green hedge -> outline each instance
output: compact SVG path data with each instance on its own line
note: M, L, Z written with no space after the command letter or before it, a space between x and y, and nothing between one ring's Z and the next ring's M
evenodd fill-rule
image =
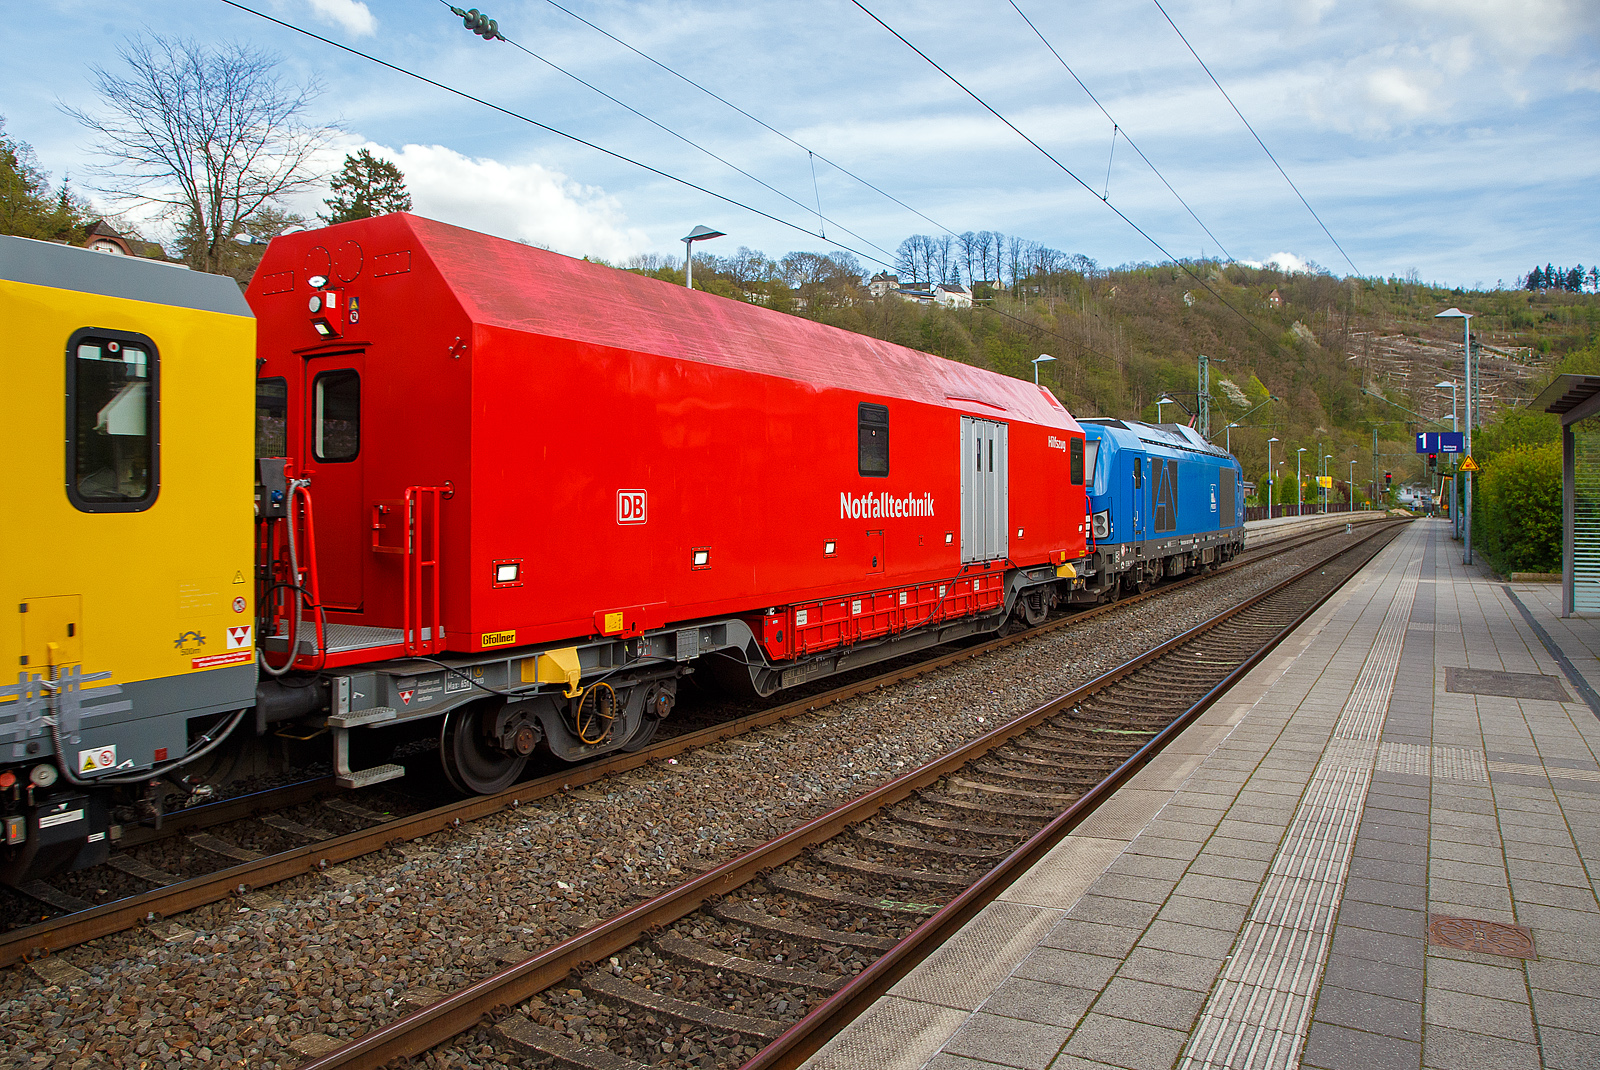
M1559 443L1515 446L1494 455L1474 482L1474 541L1491 565L1503 575L1514 571L1556 572L1561 569L1562 454Z

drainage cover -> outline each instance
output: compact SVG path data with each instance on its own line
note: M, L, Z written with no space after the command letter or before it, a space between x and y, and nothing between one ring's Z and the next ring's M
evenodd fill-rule
M1432 915L1429 922L1429 939L1431 943L1457 949L1512 957L1537 958L1531 931L1526 927L1466 918Z
M1453 693L1477 694L1524 699L1535 699L1569 703L1574 701L1559 678L1540 674L1515 673L1489 670L1448 667L1446 671L1446 691Z

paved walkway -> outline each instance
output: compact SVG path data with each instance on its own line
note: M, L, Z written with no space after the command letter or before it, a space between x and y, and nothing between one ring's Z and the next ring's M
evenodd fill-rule
M1558 588L1500 582L1462 565L1445 520L1416 522L1263 663L1032 871L810 1062L816 1070L948 1070L1213 1067L1442 1068L1600 1068L1600 697L1600 629L1595 621L1558 619Z

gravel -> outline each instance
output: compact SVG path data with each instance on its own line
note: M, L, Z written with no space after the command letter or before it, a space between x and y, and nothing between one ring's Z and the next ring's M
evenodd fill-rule
M718 744L709 746L328 871L282 883L250 901L213 904L158 926L102 938L58 956L83 974L53 985L23 966L0 975L0 1068L296 1067L305 1057L290 1042L309 1033L348 1040L416 1008L406 993L446 992L462 987L868 790L1071 689L1289 575L1324 551L1311 547L1241 569L1219 583L1201 584ZM497 1051L481 1028L416 1061L434 1067L490 1067L524 1060ZM324 811L297 814L295 819L333 831L340 818ZM172 865L181 867L183 849L174 847Z

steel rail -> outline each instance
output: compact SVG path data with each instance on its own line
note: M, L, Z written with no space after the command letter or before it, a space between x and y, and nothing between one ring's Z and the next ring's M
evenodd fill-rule
M244 863L0 934L0 967L33 960L85 942L349 861L397 842L413 840L723 740L946 667L1150 599L1160 597L1255 562L1236 560L1220 569L1161 584L1147 591L1073 613L1015 634L999 637L762 711L660 741L641 751L614 754L516 785L496 794L470 798L319 842ZM1275 554L1342 533L1334 523L1304 536L1289 535L1259 549ZM252 795L207 805L206 813L221 814ZM208 827L234 818L220 818L207 824L191 819L183 827ZM292 787L309 790L310 782ZM165 838L160 834L136 842Z
M1385 524L1348 546L1236 606L1131 659L1099 677L975 739L930 763L558 944L300 1065L299 1070L381 1067L393 1060L412 1057L447 1041L481 1021L564 980L574 970L602 960L736 888L994 750L1033 727L1305 579L1332 560L1397 527ZM756 1056L745 1070L796 1066L848 1020L914 965L931 934L950 935L1068 832L1286 636L1338 589L1342 582L1331 588L1197 703L998 867L939 911L907 938Z

